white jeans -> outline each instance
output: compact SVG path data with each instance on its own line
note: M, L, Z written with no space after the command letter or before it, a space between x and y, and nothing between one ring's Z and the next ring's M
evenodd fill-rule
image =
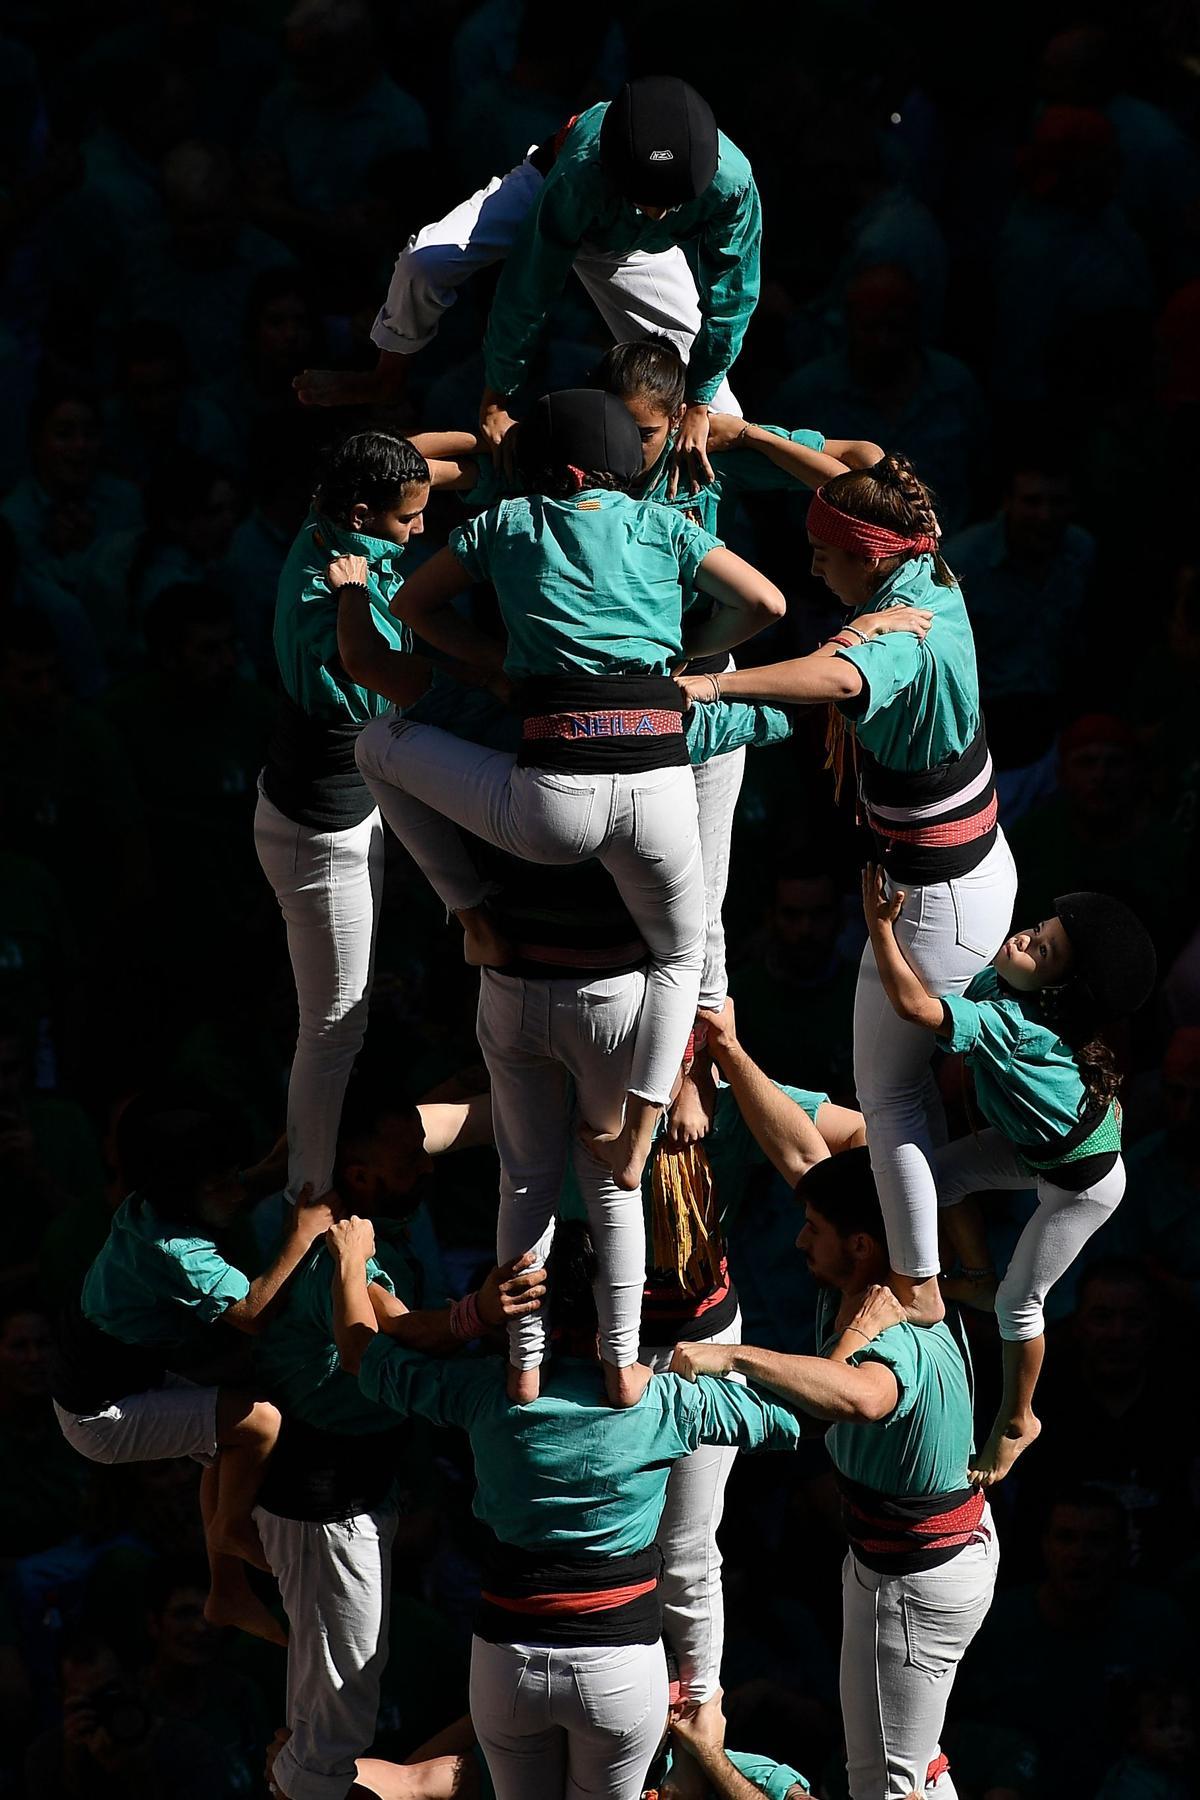
M940 1736L958 1665L989 1610L997 1573L998 1551L990 1511L985 1507L980 1528L988 1533L982 1543L967 1546L949 1562L921 1574L886 1577L864 1566L849 1552L843 1566L843 1634L840 1669L840 1689L851 1800L906 1800L910 1794L927 1792L939 1800L955 1800L954 1784L947 1774L926 1790L925 1776L930 1764L940 1755Z
M860 966L854 1013L854 1070L858 1100L866 1118L868 1143L885 1223L891 1267L910 1278L923 1279L938 1273L937 1191L931 1166L934 1150L945 1141L944 1113L930 1067L934 1033L899 1019L883 989L869 941ZM1016 888L1016 869L1003 833L999 831L991 852L971 874L949 882L909 889L894 931L903 952L932 995L960 994L991 960L1010 927ZM901 885L888 879L889 893Z
M733 819L745 772L746 746L711 758L694 768L705 890L706 924L705 954L699 1005L719 1012L728 993L722 909L728 882Z
M409 356L426 347L436 334L442 314L456 301L456 290L480 270L506 258L521 225L536 200L544 178L527 158L501 178L495 178L439 220L423 227L401 251L394 268L385 302L372 328L372 342L382 350ZM702 322L695 280L682 250L677 246L661 253L635 252L622 258L582 244L573 267L618 343L658 333L669 336L686 360ZM713 410L742 415L726 378L712 400Z
M289 1627L286 1713L290 1736L274 1764L274 1781L288 1800L343 1800L356 1778L356 1758L367 1751L375 1735L381 1680L388 1653L392 1550L397 1524L396 1509L391 1505L332 1524L291 1520L258 1507L254 1513L265 1555L278 1584Z
M451 911L480 904L488 891L455 824L527 861L562 865L595 857L612 877L651 954L645 999L635 1041L629 1091L660 1106L668 1103L694 1021L704 957L705 903L694 777L689 766L636 774L571 774L517 766L513 755L479 747L437 728L390 716L368 725L357 740L357 763L385 818Z
M201 1386L168 1371L160 1387L124 1397L95 1414L77 1415L54 1403L54 1410L64 1438L80 1455L100 1464L119 1464L189 1457L205 1465L215 1462L218 1453L216 1416L219 1388Z
M1038 1205L1022 1231L995 1300L1001 1339L1020 1342L1041 1336L1044 1329L1044 1303L1051 1288L1072 1265L1091 1236L1106 1222L1123 1197L1127 1175L1120 1156L1109 1172L1091 1187L1072 1193L1056 1185L1048 1175L1034 1177L1023 1167L1010 1143L996 1129L988 1128L977 1135L958 1139L938 1151L934 1163L940 1207L950 1207L976 1191L998 1189L1022 1191L1036 1186Z
M663 1644L566 1648L490 1643L476 1637L471 1641L470 1714L499 1800L640 1800L646 1774L666 1728L668 1680Z
M725 1491L738 1450L717 1445L703 1445L671 1465L665 1502L655 1539L665 1556L663 1577L664 1633L678 1662L681 1698L698 1703L711 1697L719 1687L724 1640L724 1615L721 1553L716 1537L723 1513ZM639 1358L657 1372L668 1370L674 1349L645 1347ZM742 1342L740 1313L730 1327L702 1341L721 1344Z
M317 1197L332 1187L342 1103L351 1069L365 1036L384 871L383 825L375 809L361 824L339 832L320 832L291 820L269 801L260 784L254 827L257 855L283 912L298 1001L299 1031L289 1082L287 1120L289 1197L295 1200L306 1183Z
M607 1167L588 1154L574 1131L580 1117L599 1129L614 1129L620 1122L646 980L639 971L582 984L572 979L525 980L485 968L481 973L477 1034L491 1078L495 1140L502 1170L496 1256L500 1264L533 1248L543 1263L553 1240L555 1218L568 1158L573 1160L599 1263L596 1296L602 1354L618 1368L636 1362L646 1258L642 1195L618 1188ZM510 1362L521 1369L538 1365L543 1358L545 1330L541 1315L530 1315L509 1325Z

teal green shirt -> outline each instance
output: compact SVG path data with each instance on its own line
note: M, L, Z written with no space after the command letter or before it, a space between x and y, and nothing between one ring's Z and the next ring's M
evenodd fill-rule
M906 1323L891 1326L849 1358L852 1366L875 1360L891 1370L900 1389L896 1406L884 1420L869 1423L839 1422L829 1427L824 1440L836 1469L850 1480L889 1497L919 1497L955 1492L967 1486L969 1460L973 1447L973 1416L970 1372L963 1353L945 1321L935 1326L918 1328ZM820 1297L817 1320L817 1341L823 1353L832 1335L839 1297L825 1290Z
M571 1554L604 1558L642 1550L652 1541L659 1524L671 1465L704 1443L747 1449L795 1449L801 1432L797 1419L782 1407L737 1383L705 1377L693 1384L671 1374L654 1376L636 1406L618 1410L607 1403L598 1364L560 1357L542 1369L542 1394L534 1403L517 1408L506 1399L504 1362L496 1358L449 1361L408 1356L379 1334L365 1353L359 1381L368 1399L403 1415L416 1413L437 1425L460 1427L469 1433L476 1467L475 1514L505 1543L529 1549L565 1546Z
M703 528L723 538L727 535L737 501L744 495L771 492L806 492L797 479L757 450L744 448L712 453L710 459L715 478L692 495L684 482L673 497L668 496L675 446L673 439L669 439L658 459L642 478L638 496L671 506L694 518ZM821 433L801 428L790 431L780 426L768 425L759 427L775 436L821 452L826 440Z
M82 1295L83 1312L91 1322L125 1343L166 1348L194 1345L201 1331L217 1322L228 1307L244 1300L250 1289L249 1279L222 1256L213 1239L188 1226L167 1220L135 1195L125 1200L114 1216L108 1238L85 1277Z
M557 157L508 254L496 292L484 342L486 385L510 396L524 379L544 320L581 248L620 258L639 252L662 252L681 246L695 277L702 323L691 348L687 377L687 399L708 404L738 354L760 290L761 209L749 162L722 132L718 134L718 167L712 183L698 198L669 211L662 220L649 220L618 193L600 167L599 136L607 102L587 109L569 129Z
M1011 1143L1036 1155L1050 1149L1077 1126L1086 1107L1086 1092L1073 1051L1039 1015L1038 995L1019 993L1003 984L997 971L989 965L971 981L964 996L941 996L953 1029L945 1048L965 1055L972 1070L979 1110Z
M806 1794L811 1792L810 1785L803 1775L793 1768L766 1756L729 1750L726 1746L724 1756L741 1775L759 1789L770 1800L786 1800L797 1789ZM664 1778L670 1772L672 1757L668 1747ZM714 1791L709 1787L706 1792Z
M719 541L675 511L616 492L589 490L566 502L539 495L506 500L454 530L448 545L473 580L493 583L509 640L504 669L513 677L570 672L594 674L663 673L682 653L682 612L694 593L696 571Z
M366 1435L391 1430L396 1425L393 1415L367 1400L355 1377L342 1370L333 1333L332 1285L334 1266L321 1239L317 1241L291 1277L282 1311L273 1318L265 1334L256 1341L256 1370L273 1400L310 1427L350 1436ZM367 1265L367 1277L390 1293L396 1290L390 1275L373 1259ZM392 1345L399 1359L411 1354L398 1345Z
M389 700L351 681L342 667L337 650L337 599L326 581L326 569L335 555L357 555L366 559L373 622L391 649L412 651L412 635L389 611L389 603L403 583L396 566L405 547L343 529L312 510L294 541L279 578L274 628L275 653L283 685L290 698L309 715L335 722L365 723L392 709Z
M907 632L892 633L836 653L855 665L864 679L865 691L842 708L853 720L857 739L885 768L905 772L930 770L961 755L975 738L981 719L974 641L961 589L938 586L933 579L933 558L927 555L906 559L855 617L902 604L932 610L936 617L924 641Z

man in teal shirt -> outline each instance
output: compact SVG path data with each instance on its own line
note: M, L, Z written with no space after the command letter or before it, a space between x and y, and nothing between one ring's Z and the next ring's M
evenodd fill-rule
M550 143L533 147L523 162L414 236L398 258L385 302L371 333L381 357L369 374L305 370L294 382L303 403L323 405L365 404L394 397L405 381L407 359L430 343L457 290L474 272L507 257L485 338L485 392L481 412L484 434L497 445L513 422L506 403L523 384L545 317L573 267L618 342L663 332L689 357L688 405L677 442L681 456L696 452L697 474L713 478L705 453L709 409L740 413L727 380L758 298L761 210L752 171L744 155L718 130L710 108L685 82L670 77L635 79L612 102L596 105L570 121Z
M795 1448L799 1433L794 1415L738 1384L700 1380L691 1387L670 1374L653 1378L632 1407L608 1406L598 1359L598 1325L592 1287L598 1265L582 1225L562 1225L555 1250L554 1303L559 1352L534 1401L519 1407L508 1399L504 1366L497 1358L453 1363L404 1356L379 1333L369 1296L367 1260L375 1244L369 1222L353 1218L336 1226L329 1250L335 1261L334 1312L339 1353L371 1400L469 1432L476 1468L475 1514L492 1533L472 1648L471 1712L500 1800L554 1792L551 1770L565 1754L578 1789L630 1800L639 1795L666 1719L667 1683L658 1594L662 1557L654 1541L672 1464L705 1443L754 1448Z
M792 1356L746 1347L685 1343L677 1347L673 1368L690 1376L739 1372L824 1422L851 1546L844 1566L841 1694L851 1800L918 1794L953 1800L956 1792L938 1742L958 1664L986 1615L994 1588L998 1557L994 1529L983 1491L967 1483L973 1436L971 1379L964 1349L949 1319L931 1327L912 1327L884 1280L888 1270L885 1231L866 1147L821 1162L796 1185L806 1221L796 1242L824 1293L818 1319L819 1356Z

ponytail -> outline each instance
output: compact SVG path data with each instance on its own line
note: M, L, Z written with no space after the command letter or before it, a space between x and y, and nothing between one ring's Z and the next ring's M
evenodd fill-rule
M1081 1114L1107 1107L1119 1094L1121 1079L1112 1049L1100 1032L1095 1009L1085 998L1076 982L1069 979L1062 986L1041 990L1041 1008L1047 1023L1071 1049L1085 1090Z

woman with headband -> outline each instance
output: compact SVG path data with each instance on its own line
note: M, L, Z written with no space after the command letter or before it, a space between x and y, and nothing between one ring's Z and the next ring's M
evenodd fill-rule
M996 953L1010 926L1016 886L1016 869L997 819L995 783L981 714L973 640L963 595L938 549L940 534L930 495L907 460L892 454L869 470L852 470L825 484L812 501L807 519L814 569L850 611L849 621L815 653L782 663L728 674L684 677L681 683L692 699L748 699L830 704L830 760L839 785L848 753L856 771L860 814L872 833L889 889L902 886L909 896L901 925L904 955L932 993L961 995ZM933 1152L945 1135L927 1035L893 1013L868 944L860 970L854 1022L855 1079L886 1223L893 1284L915 1322L935 1323L944 1311L938 1287L937 1191L931 1165ZM897 632L864 640L863 620L902 604L924 610L932 620L925 636Z

